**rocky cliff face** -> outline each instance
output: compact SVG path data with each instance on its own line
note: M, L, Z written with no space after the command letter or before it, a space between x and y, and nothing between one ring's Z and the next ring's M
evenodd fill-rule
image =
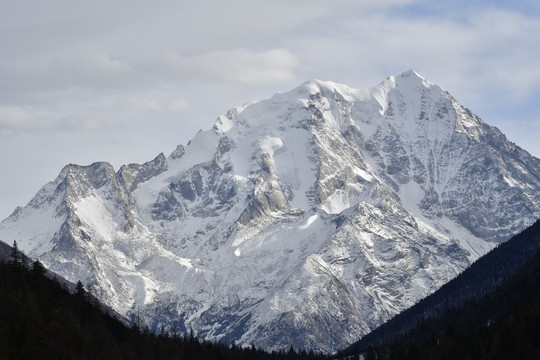
M410 70L369 89L355 90L332 82L310 81L289 92L233 109L218 118L211 130L199 132L186 146L180 146L167 158L161 155L146 164L122 166L116 173L106 162L85 166L69 165L26 205L0 224L0 239L9 243L16 239L23 251L42 260L51 269L72 281L82 280L93 293L123 315L142 314L151 328L172 327L197 330L201 336L273 349L293 346L330 352L342 348L445 283L489 249L532 223L540 214L540 161L510 142L501 133L458 104L450 94Z

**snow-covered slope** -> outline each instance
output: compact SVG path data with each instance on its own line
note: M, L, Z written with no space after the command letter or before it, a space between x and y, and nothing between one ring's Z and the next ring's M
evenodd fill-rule
M0 225L0 239L9 243L16 239L23 251L40 259L52 270L73 281L82 280L91 291L123 315L143 314L151 328L195 329L201 336L271 349L289 346L333 351L346 346L393 315L437 289L489 249L532 223L540 214L540 161L510 142L496 128L488 126L438 86L432 84L411 70L369 89L357 90L332 82L310 81L287 93L235 108L217 119L212 129L200 132L185 146L180 146L167 158L162 155L144 165L130 164L115 172L109 164L98 163L87 166L69 165L25 207L18 209Z

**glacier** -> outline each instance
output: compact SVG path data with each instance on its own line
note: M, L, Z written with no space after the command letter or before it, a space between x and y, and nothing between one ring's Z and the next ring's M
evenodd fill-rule
M81 280L89 291L117 312L130 318L140 314L151 329L192 329L204 338L274 349L293 347L331 353L347 346L394 315L436 290L488 251L534 222L540 215L540 162L458 103L448 92L411 70L366 89L354 89L333 82L312 80L288 92L237 107L218 117L211 129L197 133L187 145L180 145L167 157L162 154L144 164L123 165L118 171L105 161L85 166L68 164L55 180L45 185L25 207L18 208L0 224L0 241L17 243L27 255L39 259L51 270L73 282Z

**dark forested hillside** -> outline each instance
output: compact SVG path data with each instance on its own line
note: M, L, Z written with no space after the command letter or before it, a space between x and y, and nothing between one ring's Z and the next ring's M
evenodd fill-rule
M521 358L525 359L540 358L540 283L540 221L481 258L462 274L439 290L410 309L400 314L365 337L342 354L365 354L368 358L431 359L457 358L464 359L474 359Z
M85 291L81 284L77 284L75 293L71 294L57 281L44 276L45 268L37 261L32 264L26 264L20 252L10 250L10 257L8 261L0 261L0 359L187 359L321 359L325 357L303 351L297 352L292 348L279 352L268 353L253 347L244 349L231 345L198 340L194 333L180 334L174 331L163 331L159 334L152 334L140 323L127 328L122 322L110 315L103 312L95 302Z

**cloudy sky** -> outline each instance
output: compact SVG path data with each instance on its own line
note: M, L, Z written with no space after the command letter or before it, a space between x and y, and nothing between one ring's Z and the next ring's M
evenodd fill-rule
M6 218L17 205L25 205L42 185L55 178L64 165L71 163L86 165L96 161L109 161L117 168L123 164L150 160L163 151L167 155L179 144L185 144L200 129L209 129L217 117L229 108L289 90L310 79L332 80L358 89L376 85L389 76L413 69L447 90L486 122L500 128L510 139L540 158L540 6L537 0L490 1L476 0L449 1L395 0L290 0L166 1L110 0L106 1L52 0L0 0L0 218Z

